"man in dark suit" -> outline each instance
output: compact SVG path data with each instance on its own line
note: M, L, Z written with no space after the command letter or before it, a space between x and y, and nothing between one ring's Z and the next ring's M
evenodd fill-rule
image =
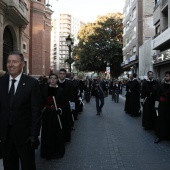
M39 136L41 113L41 101L38 81L35 79L22 73L23 67L25 66L24 62L24 58L23 54L17 51L13 51L8 55L7 64L8 74L0 78L0 140L2 144L3 156L3 160L4 170L19 170L19 161L20 159L22 169L27 170L36 170L35 161L35 148L37 148L39 144L38 136Z

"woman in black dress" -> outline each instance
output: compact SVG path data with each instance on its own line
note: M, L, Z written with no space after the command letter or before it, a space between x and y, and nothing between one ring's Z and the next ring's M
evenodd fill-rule
M62 115L62 109L63 97L62 92L63 94L63 89L59 87L58 88L57 82L58 78L56 74L51 73L49 77L49 84L44 87L42 91L43 106L42 121L41 140L41 144L40 153L42 158L51 159L60 158L64 156L65 150L65 142L64 142L62 126L59 121L59 120ZM57 110L56 110L53 99L53 95L55 98L57 106Z

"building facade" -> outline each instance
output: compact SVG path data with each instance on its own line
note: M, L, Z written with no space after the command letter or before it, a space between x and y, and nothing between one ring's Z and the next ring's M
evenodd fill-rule
M24 69L24 73L34 75L49 74L50 70L50 43L51 21L51 17L52 11L46 7L46 0L0 0L0 59L0 72L4 72L7 71L6 65L8 53L14 50L19 50L24 54L25 58L25 63L26 65Z
M156 51L155 52L153 56L153 66L157 77L162 78L164 77L164 72L170 70L170 0L155 0L155 3L153 15L153 23L155 27L155 36L153 37L152 44L152 49Z
M69 51L68 47L66 43L66 38L70 35L74 43L74 45L78 43L77 35L80 28L80 27L85 24L82 22L77 18L69 14L57 14L59 15L55 15L52 20L52 25L53 27L51 35L51 68L52 70L57 71L61 68L65 68L68 72L69 66L67 62L65 62L67 58L68 60L69 55ZM71 57L74 58L74 56Z
M123 25L123 61L121 65L122 69L127 73L125 74L135 73L139 74L139 48L143 43L149 39L151 39L154 34L153 17L153 9L154 3L153 5L154 0L125 0L125 5L123 11L124 16Z

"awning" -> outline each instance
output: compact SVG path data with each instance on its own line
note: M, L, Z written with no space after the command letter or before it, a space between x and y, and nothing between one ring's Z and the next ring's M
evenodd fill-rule
M123 68L128 68L139 62L138 60L134 61L129 63L131 64L124 65L122 68L125 69Z
M153 64L154 67L162 65L169 64L170 62L170 60L163 60L165 61L154 63L156 64Z

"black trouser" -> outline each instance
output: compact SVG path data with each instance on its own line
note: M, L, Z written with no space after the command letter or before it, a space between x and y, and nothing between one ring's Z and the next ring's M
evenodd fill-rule
M100 113L102 108L104 105L104 97L97 97L96 95L96 105L97 113Z
M36 170L35 161L35 151L31 146L30 142L28 142L22 145L18 145L14 139L13 135L14 135L13 129L11 126L8 131L8 134L6 142L2 144L3 156L3 160L4 170L19 170L19 159L21 163L22 170Z

